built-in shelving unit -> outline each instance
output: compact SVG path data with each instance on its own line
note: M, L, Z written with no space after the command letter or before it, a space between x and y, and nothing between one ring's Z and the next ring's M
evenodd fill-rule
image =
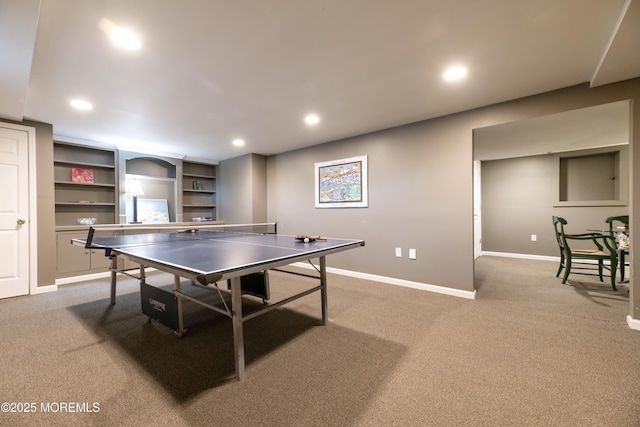
M65 142L54 141L54 157L55 220L57 236L57 277L62 278L108 271L109 259L103 252L90 250L71 244L71 238L86 237L90 225L78 224L78 218L96 218L96 230L102 233L134 232L137 226L127 221L127 212L132 211L132 195L126 194L127 178L140 180L145 194L138 198L166 200L168 204L170 221L166 226L178 222L190 222L195 218L206 218L217 222L216 201L216 165L150 155ZM121 225L123 231L111 231L116 224ZM166 224L155 224L160 228Z
M216 198L216 165L184 161L183 166L182 181L183 221L191 221L195 218L209 218L213 221L217 221Z
M96 224L112 224L116 222L117 202L117 178L116 155L115 151L58 142L54 142L54 177L55 199L55 220L56 226L78 225L78 218L96 218Z

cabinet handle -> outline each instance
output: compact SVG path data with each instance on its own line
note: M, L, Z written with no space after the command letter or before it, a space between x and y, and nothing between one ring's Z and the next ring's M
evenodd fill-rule
M24 219L18 219L17 222L18 225L22 225L26 223L26 220Z

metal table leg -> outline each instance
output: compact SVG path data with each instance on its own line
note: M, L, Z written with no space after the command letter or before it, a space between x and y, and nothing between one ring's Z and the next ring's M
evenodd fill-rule
M179 275L174 275L174 282L175 290L178 292L173 294L176 296L178 319L178 335L181 336L187 331L184 327L183 312L183 308L181 294L182 293L180 277Z
M241 381L245 376L245 362L244 351L243 328L242 302L241 287L241 277L235 277L231 279L232 318L233 330L236 379Z
M326 261L324 256L320 256L320 275L321 297L322 319L322 324L326 326L328 323L327 298L326 273Z
M116 300L116 293L117 271L117 256L111 256L110 263L111 288L110 295L110 304L115 306Z

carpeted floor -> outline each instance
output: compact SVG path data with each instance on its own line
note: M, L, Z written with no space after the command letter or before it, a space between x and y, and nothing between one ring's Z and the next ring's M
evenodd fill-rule
M329 274L329 326L321 326L318 292L245 323L246 380L238 382L234 378L231 324L228 318L186 302L188 331L182 338L141 314L137 281L126 277L119 281L117 305L110 306L107 279L61 286L57 292L0 301L1 402L9 402L16 412L0 413L0 425L85 426L515 426L640 426L640 332L629 330L625 320L630 308L627 288L621 287L617 292L591 278L572 278L567 286L555 277L556 263L484 256L476 261L477 299L470 300ZM271 272L273 300L286 295L309 279ZM152 273L150 283L171 283L169 276Z

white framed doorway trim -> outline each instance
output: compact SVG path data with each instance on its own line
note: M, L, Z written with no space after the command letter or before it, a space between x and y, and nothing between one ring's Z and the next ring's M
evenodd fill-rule
M27 144L28 150L28 202L27 223L29 234L28 242L29 246L28 253L28 287L30 295L46 292L57 289L57 287L53 286L38 287L38 272L37 217L37 199L36 158L36 133L35 128L27 126L12 123L0 122L0 126L7 129L25 132L28 140Z

